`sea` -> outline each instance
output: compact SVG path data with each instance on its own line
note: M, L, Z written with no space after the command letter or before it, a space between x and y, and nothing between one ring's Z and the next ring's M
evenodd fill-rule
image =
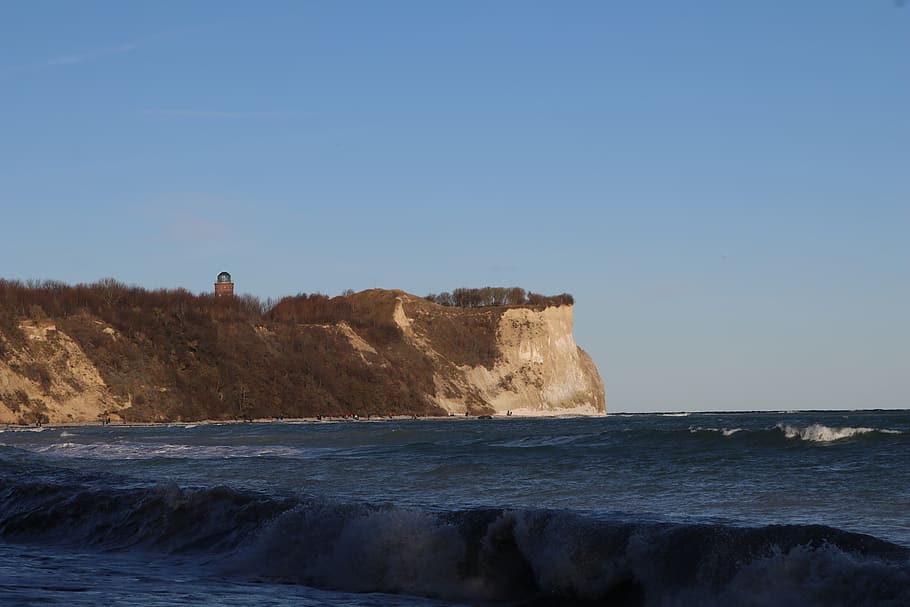
M108 426L0 428L0 605L131 606L444 606L448 605L533 606L910 606L910 411L797 411L748 413L622 414L583 418L520 419L516 417L166 425L150 427Z

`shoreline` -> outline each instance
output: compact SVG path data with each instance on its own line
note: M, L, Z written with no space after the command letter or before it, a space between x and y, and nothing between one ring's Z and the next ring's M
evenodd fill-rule
M871 408L867 409L821 409L746 411L626 412L622 411L594 414L566 410L566 413L535 412L524 409L513 410L511 415L500 413L485 415L471 415L457 414L434 416L397 415L389 416L318 416L291 418L257 418L250 420L231 419L227 420L214 419L158 422L110 422L90 421L50 422L39 425L0 424L0 432L13 432L36 431L72 428L155 428L203 426L279 424L300 425L332 423L424 421L511 420L552 419L589 419L593 418L642 416L665 417L687 417L693 415L741 415L774 414L865 413L910 412L910 408L898 409Z
M589 415L573 413L550 415L519 414L515 412L511 415L502 413L487 415L410 416L406 415L358 417L330 416L291 418L258 418L250 420L210 420L153 422L111 422L105 423L98 421L68 422L52 422L39 425L29 425L7 424L0 428L0 432L9 431L35 431L74 428L155 428L236 425L252 425L277 424L300 425L333 423L343 423L419 421L456 421L512 419L520 420L537 419L566 419L607 417L609 414Z

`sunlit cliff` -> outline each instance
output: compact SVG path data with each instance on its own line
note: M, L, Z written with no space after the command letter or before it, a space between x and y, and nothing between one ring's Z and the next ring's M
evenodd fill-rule
M475 415L512 413L518 415L605 414L604 386L592 361L574 342L572 305L495 306L472 308L445 306L402 292L376 289L334 298L307 296L289 297L265 309L249 298L220 299L179 290L150 292L112 282L84 287L25 288L6 282L0 285L0 423L127 421L137 422L246 419L352 415Z

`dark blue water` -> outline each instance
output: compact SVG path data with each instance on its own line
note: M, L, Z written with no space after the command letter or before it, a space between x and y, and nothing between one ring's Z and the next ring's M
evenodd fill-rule
M607 416L603 418L462 420L62 428L0 432L0 603L14 605L437 605L441 604L794 605L910 605L910 411Z

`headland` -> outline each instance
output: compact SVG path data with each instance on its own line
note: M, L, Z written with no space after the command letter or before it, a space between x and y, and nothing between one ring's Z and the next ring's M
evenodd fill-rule
M483 303L471 305L434 296L421 297L397 290L375 289L333 297L303 294L264 304L252 296L195 295L183 289L150 291L108 280L89 285L31 284L0 280L0 424L72 423L173 423L241 420L473 416L513 414L520 417L605 414L604 386L592 359L576 345L573 333L573 301L570 296L536 297L519 304ZM461 295L488 294L487 290L462 290Z

